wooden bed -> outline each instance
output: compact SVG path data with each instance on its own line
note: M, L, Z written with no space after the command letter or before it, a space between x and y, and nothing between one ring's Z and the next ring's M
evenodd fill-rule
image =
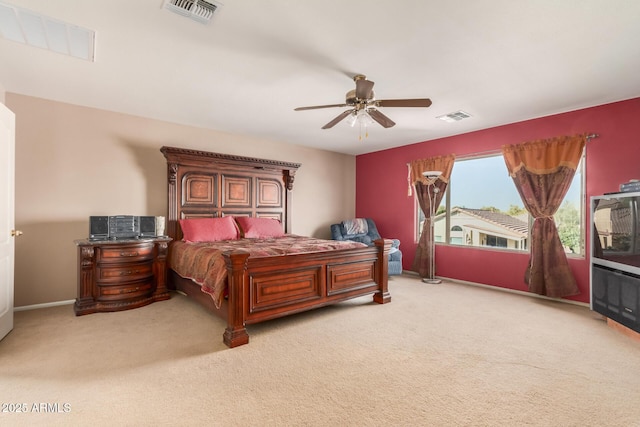
M392 300L388 291L388 256L391 245L391 240L377 240L374 247L254 258L244 251L225 252L224 257L227 270L227 296L220 309L216 308L211 296L201 291L200 285L179 275L168 266L168 287L186 294L228 321L223 336L224 343L232 348L249 342L246 325L309 310L371 293L375 302L383 304ZM168 172L168 213L166 222L167 234L175 241L183 239L178 220L190 218L234 216L267 217L281 220L285 233L291 233L291 195L295 174L300 164L162 146L161 151L167 160Z

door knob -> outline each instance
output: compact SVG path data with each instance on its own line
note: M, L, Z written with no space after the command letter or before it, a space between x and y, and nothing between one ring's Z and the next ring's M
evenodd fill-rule
M20 230L12 230L11 232L11 236L16 237L20 236L24 233Z

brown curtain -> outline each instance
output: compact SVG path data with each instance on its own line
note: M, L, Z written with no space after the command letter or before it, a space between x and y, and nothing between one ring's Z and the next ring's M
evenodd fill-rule
M412 266L412 270L418 272L421 277L427 277L431 278L435 275L435 271L431 271L431 260L434 255L430 253L433 243L431 209L433 204L433 211L436 212L447 187L455 159L455 155L440 156L431 158L412 161L409 165L409 176L410 182L415 188L418 201L425 218L422 231ZM438 171L442 172L440 176L434 180L426 178L421 174L426 171Z
M530 259L525 275L525 280L531 292L552 297L561 297L578 294L579 290L572 274L553 218L571 184L587 138L583 135L564 136L546 140L538 140L515 145L506 145L501 148L509 173L515 184L525 206L534 219L530 240Z

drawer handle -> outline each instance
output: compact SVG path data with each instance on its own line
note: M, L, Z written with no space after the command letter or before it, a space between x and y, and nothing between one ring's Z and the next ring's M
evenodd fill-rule
M135 252L120 252L120 256L125 257L133 257L138 256L138 252L137 251Z
M130 293L135 292L139 290L139 287L134 288L136 289L125 289L121 290L121 294L128 293Z
M120 274L122 276L136 274L140 273L139 272L139 270L129 270L125 271L121 271Z

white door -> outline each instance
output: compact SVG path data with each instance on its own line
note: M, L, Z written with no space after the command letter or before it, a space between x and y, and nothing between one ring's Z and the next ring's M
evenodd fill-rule
M14 280L14 235L20 234L14 230L14 199L15 145L15 116L5 105L0 103L0 339L4 338L13 328Z

